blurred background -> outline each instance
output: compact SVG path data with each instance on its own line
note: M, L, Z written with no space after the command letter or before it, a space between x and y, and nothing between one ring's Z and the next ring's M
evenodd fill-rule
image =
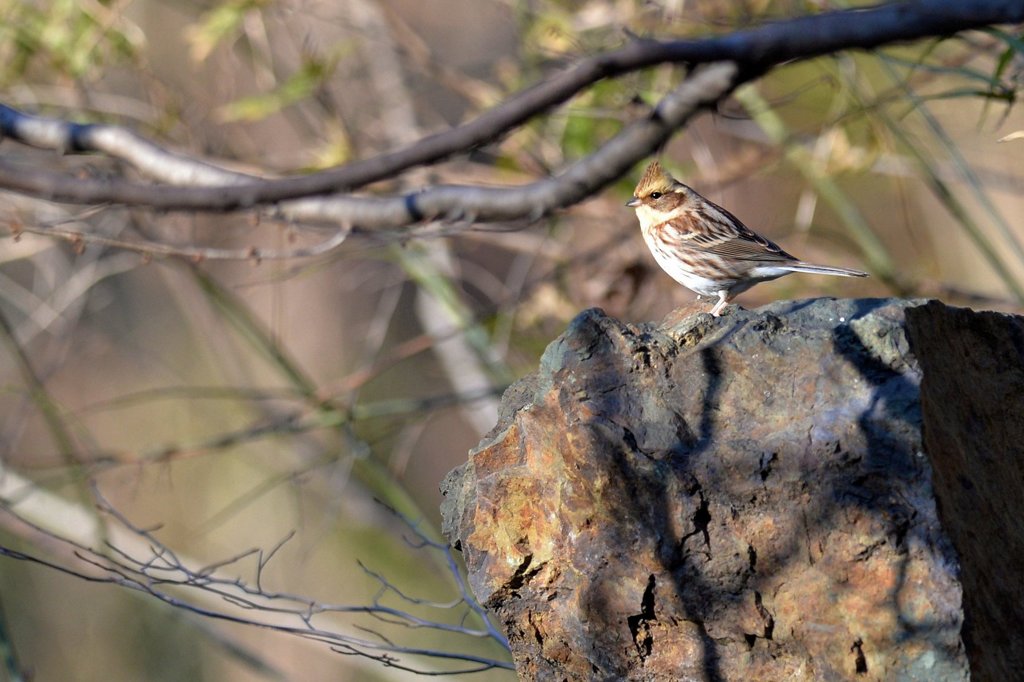
M434 672L476 668L474 661L395 653L397 667L358 656L328 637L310 637L310 626L369 642L363 653L392 645L508 662L500 641L465 601L439 541L439 483L495 423L500 391L535 367L540 354L578 312L595 305L630 322L657 321L694 296L660 272L644 246L628 200L642 165L632 175L580 205L534 224L457 226L453 237L410 238L402 232L362 234L317 257L276 260L163 256L146 245L209 249L285 249L329 236L331 226L296 224L248 214L202 215L49 204L6 193L0 206L0 335L0 455L3 508L0 512L0 647L7 653L2 679L73 680L387 680L415 678L402 667ZM622 46L633 36L699 37L841 6L830 2L635 0L52 0L0 0L0 78L4 102L22 111L80 122L116 122L174 150L241 171L270 175L316 170L389 151L471 118L577 59ZM845 53L776 69L679 133L661 157L677 176L804 260L869 270L870 280L796 276L760 285L737 300L749 308L781 297L935 296L951 304L1019 313L1024 302L1024 118L1014 105L1023 74L1020 35L995 30L866 53ZM683 69L666 65L601 83L492 145L369 188L392 193L438 183L520 184L550 175L592 151L682 81ZM100 155L59 155L2 142L7 157L93 176L133 172ZM271 611L278 602L309 616L323 606L383 605L400 614L333 610L307 619ZM263 600L259 609L241 609L228 593L235 579ZM202 614L207 611L268 619L264 629ZM407 628L409 615L448 626ZM492 668L482 678L513 679L512 673ZM158 571L189 585L161 585Z

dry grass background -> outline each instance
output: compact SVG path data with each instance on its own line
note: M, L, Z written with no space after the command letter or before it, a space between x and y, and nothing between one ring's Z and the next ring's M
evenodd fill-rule
M449 574L406 547L402 525L375 498L436 525L439 483L494 420L494 397L459 396L460 373L478 374L495 389L531 370L544 347L578 311L596 305L631 321L657 320L692 296L658 271L642 245L633 214L623 206L635 177L550 220L426 241L360 237L316 259L261 263L146 259L132 252L32 234L0 241L0 308L55 410L48 421L12 351L0 354L0 454L6 472L90 510L93 483L116 509L141 527L155 527L162 543L204 565L297 533L269 565L266 586L332 603L369 604L378 585L357 560L414 595L445 601L454 594ZM383 0L190 3L149 0L89 3L1 2L4 100L14 106L65 118L119 122L175 148L243 169L284 172L364 158L468 118L575 58L622 44L630 31L662 37L708 34L807 11L802 2L646 3L637 1ZM780 69L679 134L662 156L677 175L792 252L807 260L872 269L867 282L797 276L760 286L739 298L742 305L800 296L938 296L952 303L1020 312L1024 263L1012 243L1022 239L1022 140L998 142L1024 125L1019 109L1007 106L1020 56L999 67L1008 45L999 35L978 33L961 40L823 59ZM92 584L27 562L0 560L3 638L35 680L405 679L406 675L334 653L327 647L266 630L220 623L107 584ZM586 153L680 79L680 70L664 67L603 84L489 148L373 188L382 192L436 182L519 183L541 176ZM5 195L0 214L10 227L57 224L128 239L145 238L180 245L287 247L317 227L258 223L249 216L199 216L110 209L92 212ZM42 534L0 511L0 544L73 566L76 558ZM407 103L417 130L388 130L391 95ZM449 647L452 636L415 630L397 635L420 647ZM377 87L384 44L399 67L392 87ZM472 356L467 369L432 351L452 339L467 339L453 353ZM989 241L1006 275L982 255L968 223ZM303 390L302 382L343 409L325 414ZM115 170L100 158L63 159L95 173ZM494 643L458 643L459 647L501 657ZM939 198L945 190L964 205L960 216ZM76 531L52 518L57 535ZM7 153L29 153L6 141Z

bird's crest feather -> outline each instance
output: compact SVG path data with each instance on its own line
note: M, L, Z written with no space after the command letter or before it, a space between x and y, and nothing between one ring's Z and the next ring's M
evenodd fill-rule
M664 193L671 191L680 184L666 172L656 159L649 164L637 185L634 194L637 197L644 197L655 191Z

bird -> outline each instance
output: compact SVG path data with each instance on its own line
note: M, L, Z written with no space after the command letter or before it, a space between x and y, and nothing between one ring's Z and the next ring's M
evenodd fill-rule
M866 277L867 273L858 270L807 263L789 254L772 241L754 232L729 211L707 199L666 172L655 159L649 164L626 205L635 209L644 240L660 267L677 282L701 296L717 296L718 300L709 312L717 318L735 296L757 284L797 272L852 277Z

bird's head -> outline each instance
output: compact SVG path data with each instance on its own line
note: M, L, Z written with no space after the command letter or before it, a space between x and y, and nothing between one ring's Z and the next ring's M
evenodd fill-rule
M667 217L685 206L689 197L690 189L685 185L676 180L663 169L657 159L649 164L634 191L634 195L625 205L636 209L639 217L644 218Z

